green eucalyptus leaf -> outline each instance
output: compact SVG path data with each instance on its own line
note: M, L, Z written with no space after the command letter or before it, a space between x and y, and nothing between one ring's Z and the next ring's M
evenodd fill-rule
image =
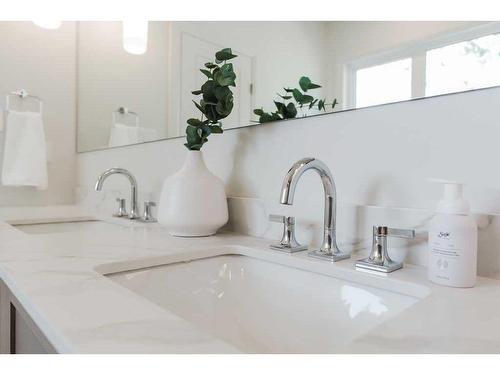
M194 144L190 146L189 149L193 151L198 151L202 148L202 144Z
M204 107L202 105L197 103L197 102L193 100L193 102L199 111L206 115L206 111ZM199 102L201 103L203 101Z
M199 129L200 133L200 137L204 139L205 139L210 135L212 131L211 132L211 127L208 125L202 125Z
M204 64L205 67L209 69L213 69L219 66L211 62L208 62Z
M288 103L287 107L286 105L285 118L295 118L297 115L297 110L294 104L295 103Z
M194 95L198 95L202 94L202 90L195 90L190 92Z
M206 112L205 114L208 119L212 122L216 122L221 118L219 114L217 113L216 109L216 105L213 105L211 104L206 106Z
M214 93L217 100L222 100L225 98L233 95L229 87L225 86L216 86L214 90Z
M216 82L212 80L208 80L202 85L201 90L203 94L203 100L207 103L212 104L216 104L217 100L217 98L215 94L215 90L217 86Z
M187 123L192 126L200 126L204 124L201 120L195 118L191 118L187 120Z
M232 52L231 48L225 48L215 53L216 62L220 62L232 59L233 58L237 57L237 55L234 55Z
M301 103L303 95L298 89L293 89L292 92L294 99L299 103Z
M254 109L253 113L258 116L262 116L264 113L264 112L262 108L260 109Z
M216 107L217 113L221 116L218 118L224 118L228 116L231 112L233 107L233 97L231 96L226 96L221 100L217 103Z
M208 70L204 69L200 69L200 73L201 72L210 79L213 78L212 75L212 73Z
M308 77L302 76L299 80L299 84L302 90L305 92L308 90L309 86L310 83L311 85L311 81Z
M302 104L306 104L311 102L315 99L312 96L308 95L302 95L301 100L299 103Z
M332 102L332 107L331 107L333 110L338 103L337 99L334 99L333 104Z
M223 130L221 126L217 125L211 125L210 128L212 133L216 134L220 134L223 133Z
M219 71L215 72L213 76L218 85L223 86L235 86L236 75L233 70L233 65L230 63L221 66Z
M271 122L273 121L282 120L282 118L277 111L272 113L264 113L261 117L260 115L259 122L262 123Z
M260 123L264 123L273 121L271 114L267 113L264 113L264 114L260 116L259 121Z
M197 131L197 127L190 124L186 127L186 134L189 136L196 136L198 135Z
M312 109L314 106L318 101L318 99L314 99L309 105L309 109Z
M282 95L278 93L277 94L278 96L285 100L289 100L293 97L292 96L288 95Z
M301 105L303 105L312 102L314 98L313 97L309 95L303 94L298 89L294 89L293 94L294 99Z
M296 117L297 113L297 110L294 104L295 103L288 103L288 105L283 104L285 103L278 102L274 102L278 110L279 115L284 119L292 118Z
M284 111L286 107L284 104L285 103L274 101L274 103L277 109L279 114L283 116L284 112Z
M188 125L186 129L186 137L188 145L192 145L196 144L201 143L201 138L198 132L198 127L190 125Z
M306 92L311 89L314 89L319 88L322 86L312 83L309 77L303 76L299 79L299 85L304 92Z
M311 83L309 86L308 90L315 89L323 87L320 85L316 85L318 84Z

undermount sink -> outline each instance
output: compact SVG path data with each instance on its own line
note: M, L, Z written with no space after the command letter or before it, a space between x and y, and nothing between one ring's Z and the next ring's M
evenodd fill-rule
M11 225L17 229L27 234L33 235L40 234L44 234L61 233L98 231L116 225L93 219L86 219L84 220L74 220L50 222L20 223L12 223Z
M184 319L206 332L229 343L245 353L323 353L334 352L351 341L398 314L418 301L416 297L354 283L328 276L242 255L221 255L206 258L105 275L115 282Z

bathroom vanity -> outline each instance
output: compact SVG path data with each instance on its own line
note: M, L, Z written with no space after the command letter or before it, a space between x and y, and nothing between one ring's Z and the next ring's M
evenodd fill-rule
M500 158L498 116L500 93L500 22L452 21L198 22L142 21L142 47L132 52L126 38L131 21L66 21L53 30L42 30L32 22L0 22L0 34L7 35L0 49L1 88L6 100L5 135L27 123L34 138L21 134L8 142L2 158L13 176L0 186L0 353L500 353L500 179L495 171ZM427 232L437 194L426 180L431 176L465 182L477 229L477 283L474 288L447 288L427 281ZM183 216L187 223L214 221L200 230L167 230ZM160 214L164 207L175 207L164 222ZM189 171L183 178L170 179L179 169ZM475 276L476 257L467 267ZM432 266L449 267L440 257Z
M351 259L333 263L310 257L304 252L289 254L269 249L271 241L232 233L222 233L212 237L187 239L171 237L160 225L97 215L77 206L35 208L3 209L0 230L3 240L0 246L1 310L2 353L42 352L71 353L395 353L500 352L499 308L500 280L478 278L478 285L471 289L458 289L436 286L427 282L425 267L408 265L402 270L385 275L356 270L355 261L367 255L365 251L354 252Z

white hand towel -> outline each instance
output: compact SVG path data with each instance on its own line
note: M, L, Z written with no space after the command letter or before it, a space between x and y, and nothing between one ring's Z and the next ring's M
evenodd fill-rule
M16 186L34 186L41 190L46 189L48 185L47 160L47 151L42 118L40 113L34 112L30 112L8 111L6 121L6 128L2 172L2 181L3 185Z
M5 113L4 109L0 107L0 131L1 133L4 129L4 121Z
M114 147L133 144L140 143L139 127L135 126L129 126L124 124L118 123L114 123L111 128L109 141L108 143L109 147Z

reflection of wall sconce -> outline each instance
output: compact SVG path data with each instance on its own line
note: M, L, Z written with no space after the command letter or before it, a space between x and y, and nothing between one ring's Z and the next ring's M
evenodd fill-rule
M52 30L57 29L61 26L62 22L61 21L46 19L42 19L44 20L39 20L33 21L34 24L42 28L46 29L50 29Z
M123 21L122 25L123 27L123 47L125 51L129 53L138 55L143 54L147 51L148 33L148 21Z

